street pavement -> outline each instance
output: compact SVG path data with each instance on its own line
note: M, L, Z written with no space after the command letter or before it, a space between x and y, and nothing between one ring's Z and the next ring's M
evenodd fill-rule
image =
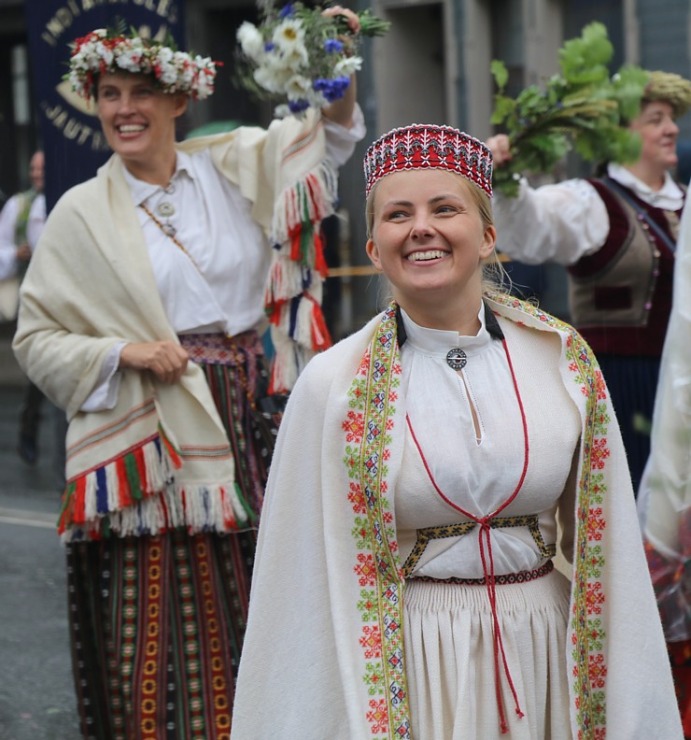
M54 420L50 408L45 404L40 433L40 457L35 467L28 467L16 454L17 421L23 393L21 373L13 365L7 342L0 337L0 739L5 740L75 740L79 738L74 690L71 673L67 618L64 550L57 537L55 524L59 509L59 476L55 469L55 447Z

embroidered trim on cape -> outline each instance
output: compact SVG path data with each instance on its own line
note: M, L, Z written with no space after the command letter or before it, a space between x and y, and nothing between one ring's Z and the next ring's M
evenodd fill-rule
M393 524L392 503L387 483L389 448L391 443L392 413L398 397L401 369L397 340L395 307L389 307L362 362L355 380L349 391L349 413L343 424L346 444L344 462L351 482L348 496L354 516L352 532L358 552L352 573L359 581L361 598L357 605L362 624L359 641L362 651L363 680L369 699L365 720L372 740L411 739L410 715L403 652L403 596L404 582L399 567L397 542Z
M606 404L607 394L605 383L592 351L574 328L532 305L507 296L491 296L496 302L529 314L539 321L559 331L566 339L565 350L569 371L586 399L585 437L582 441L582 455L579 481L571 613L573 673L569 678L573 687L573 698L579 740L602 740L607 736L606 718L607 636L601 616L606 600L602 576L605 560L605 549L601 543L606 526L602 506L607 490L604 472L610 453L608 434L609 417Z
M403 652L403 578L399 561L386 462L390 453L391 435L401 373L400 356L396 338L395 304L386 310L349 391L350 410L342 425L346 440L344 461L351 482L348 497L354 514L352 531L358 554L352 570L361 587L357 607L363 624L359 642L362 648L363 680L370 698L366 719L373 740L391 740L412 737ZM606 526L602 506L607 490L604 471L610 456L606 385L592 352L574 328L532 305L508 296L492 295L495 302L532 317L561 334L570 375L585 398L586 414L585 437L582 441L578 497L571 613L573 674L568 677L573 689L572 699L579 740L603 740L606 736L607 637L601 616L606 602L602 577L605 559L602 541Z

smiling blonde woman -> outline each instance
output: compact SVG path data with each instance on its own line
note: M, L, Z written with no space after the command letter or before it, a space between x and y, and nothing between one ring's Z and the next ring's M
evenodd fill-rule
M491 218L492 156L483 143L451 127L415 124L386 133L369 147L364 166L372 230L366 252L392 286L394 301L361 330L310 361L291 394L277 442L260 529L246 641L239 671L233 733L236 740L360 740L404 738L420 740L575 740L579 738L683 738L669 664L643 550L621 437L603 377L591 350L574 329L537 308L484 285L483 269L493 252L496 234ZM570 566L570 580L553 566L559 548Z

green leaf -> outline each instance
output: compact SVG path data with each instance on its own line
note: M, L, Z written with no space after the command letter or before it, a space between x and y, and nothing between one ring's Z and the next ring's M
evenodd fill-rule
M495 99L495 106L491 121L494 124L501 124L514 112L516 105L512 99L504 96L497 96Z
M508 81L508 77L509 77L507 69L504 63L500 60L493 60L490 65L490 70L500 91L503 91Z
M626 162L635 161L640 150L640 141L627 127L628 122L637 115L648 73L638 67L626 65L610 78L608 68L613 52L604 24L595 22L585 26L579 37L565 41L559 52L560 73L549 78L542 86L532 85L525 88L513 99L502 93L508 79L505 65L499 60L492 61L491 70L500 91L495 96L492 123L503 127L511 142L512 158L494 173L495 188L508 195L518 194L518 176L525 172L548 172L570 151L574 151L585 160L599 163L607 161Z

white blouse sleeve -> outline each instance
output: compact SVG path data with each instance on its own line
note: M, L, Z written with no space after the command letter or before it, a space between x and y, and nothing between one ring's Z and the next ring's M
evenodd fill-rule
M340 167L345 164L352 155L356 144L364 138L366 131L363 113L357 103L353 113L353 127L347 128L334 122L325 117L323 118L326 141L326 155L336 166Z
M610 229L609 217L604 203L594 187L584 179L574 179L555 184L533 188L522 178L519 194L516 198L509 198L496 193L493 204L494 219L497 232L497 249L512 258L528 264L538 264L549 261L565 265L572 265L584 256L594 253L604 245Z
M118 370L121 351L126 343L121 341L109 351L100 370L97 385L81 406L80 411L87 413L113 409L117 403L121 374Z

